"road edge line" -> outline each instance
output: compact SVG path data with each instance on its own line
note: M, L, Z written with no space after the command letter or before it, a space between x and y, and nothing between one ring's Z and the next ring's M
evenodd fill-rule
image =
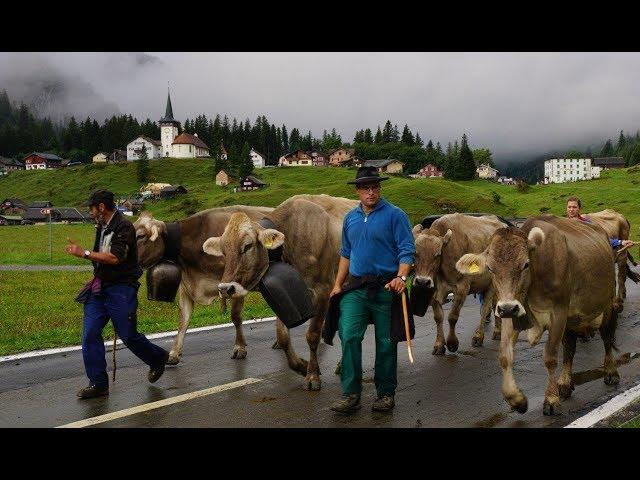
M563 428L589 428L601 421L613 415L640 397L640 384L638 384L633 387L619 394L600 406L591 411L567 425Z

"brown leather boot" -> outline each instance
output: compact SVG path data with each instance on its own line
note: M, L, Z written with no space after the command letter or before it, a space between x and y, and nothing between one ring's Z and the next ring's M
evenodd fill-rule
M377 398L374 402L372 406L372 411L383 412L387 412L392 410L395 405L394 396L392 395L390 396L386 395Z
M341 413L353 413L361 408L360 399L360 394L352 394L350 395L344 395L342 399L334 403L330 408L332 410Z

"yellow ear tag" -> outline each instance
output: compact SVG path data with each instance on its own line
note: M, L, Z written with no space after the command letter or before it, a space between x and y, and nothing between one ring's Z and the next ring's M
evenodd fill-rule
M475 273L479 272L479 265L475 262L473 262L469 267L469 272L471 273Z
M269 249L273 246L273 237L265 241L265 247Z

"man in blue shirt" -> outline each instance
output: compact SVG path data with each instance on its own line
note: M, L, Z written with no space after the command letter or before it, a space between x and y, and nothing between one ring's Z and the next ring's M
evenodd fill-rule
M415 246L410 222L406 214L399 208L381 198L381 182L389 178L380 176L375 167L360 167L354 181L347 183L355 185L361 203L344 217L338 273L330 296L340 295L339 335L342 347L341 380L344 397L330 408L342 413L350 413L359 409L362 386L362 342L368 323L372 320L375 326L376 349L375 372L375 383L378 396L371 410L386 412L395 407L394 396L397 383L397 343L391 339L391 309L393 293L399 294L405 290L405 281L414 262Z
M590 217L586 215L581 215L581 201L578 197L572 196L567 199L567 204L566 208L567 214L567 218L573 218L581 221L585 223L593 223ZM623 240L616 238L609 238L610 244L613 249L617 249L621 247L634 246L635 242L628 240Z

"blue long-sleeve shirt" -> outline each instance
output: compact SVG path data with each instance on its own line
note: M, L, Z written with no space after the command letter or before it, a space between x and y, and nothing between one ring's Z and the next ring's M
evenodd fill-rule
M399 263L414 264L415 245L410 222L406 213L399 208L385 200L381 198L375 208L366 216L360 205L348 212L343 221L342 240L340 255L350 260L349 273L354 276L372 275L387 277L398 272Z

